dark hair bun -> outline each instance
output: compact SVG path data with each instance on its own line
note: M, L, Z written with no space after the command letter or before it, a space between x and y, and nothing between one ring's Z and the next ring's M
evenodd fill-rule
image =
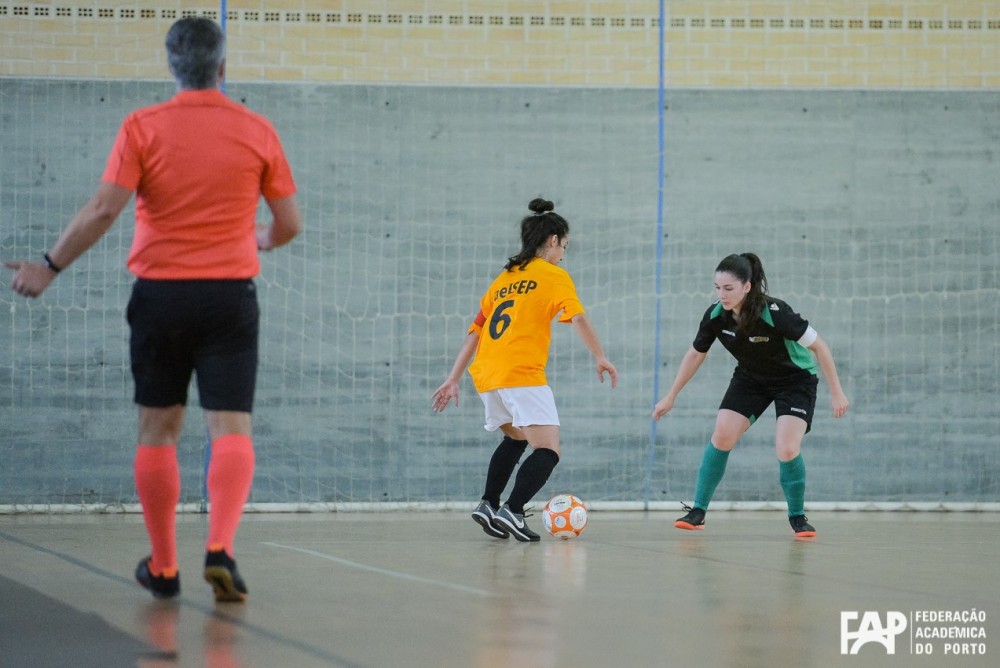
M554 206L553 202L540 198L534 198L529 204L529 210L537 214L542 214L554 210Z

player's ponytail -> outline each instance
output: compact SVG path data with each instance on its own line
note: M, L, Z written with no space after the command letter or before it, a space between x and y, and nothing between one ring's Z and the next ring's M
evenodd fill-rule
M761 260L754 253L745 253L729 255L721 261L715 272L730 273L743 283L749 282L751 286L750 290L744 298L740 313L740 320L738 329L741 333L747 331L760 319L767 300L767 280Z
M521 220L521 237L522 247L519 253L513 256L509 257L504 269L511 270L515 267L524 268L537 256L538 249L542 247L553 234L561 241L569 232L569 224L563 217L554 212L554 206L553 202L540 198L535 198L529 204L529 209L534 213Z

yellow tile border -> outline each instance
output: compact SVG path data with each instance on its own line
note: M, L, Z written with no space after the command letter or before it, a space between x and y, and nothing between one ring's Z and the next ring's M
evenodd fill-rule
M528 27L606 28L616 30L659 29L660 16L603 16L575 13L566 15L482 13L416 13L364 12L344 10L314 10L227 9L226 22L296 25L386 26L497 27ZM900 31L1000 31L1000 4L994 17L949 17L945 19L911 18L885 18L878 16L837 17L735 16L731 17L669 16L666 25L671 29L705 30L790 31L831 30L855 31L860 30L893 32ZM0 18L35 19L90 19L123 21L172 20L187 16L205 16L219 21L220 9L192 9L104 6L73 7L21 3L0 3Z

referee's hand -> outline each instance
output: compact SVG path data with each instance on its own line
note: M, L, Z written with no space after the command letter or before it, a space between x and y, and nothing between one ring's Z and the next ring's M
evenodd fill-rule
M15 271L11 284L11 289L19 295L35 298L42 294L57 274L43 263L23 261L5 261L4 266Z

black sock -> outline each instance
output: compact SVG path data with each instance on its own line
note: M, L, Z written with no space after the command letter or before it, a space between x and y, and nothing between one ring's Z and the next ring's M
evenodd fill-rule
M546 448L537 448L528 457L518 471L512 491L508 500L508 505L511 511L517 514L524 514L524 505L543 487L559 460L558 454L553 450Z
M527 441L513 439L506 435L492 455L488 470L485 490L482 498L486 500L495 508L500 508L500 497L510 478L512 473L528 444Z

